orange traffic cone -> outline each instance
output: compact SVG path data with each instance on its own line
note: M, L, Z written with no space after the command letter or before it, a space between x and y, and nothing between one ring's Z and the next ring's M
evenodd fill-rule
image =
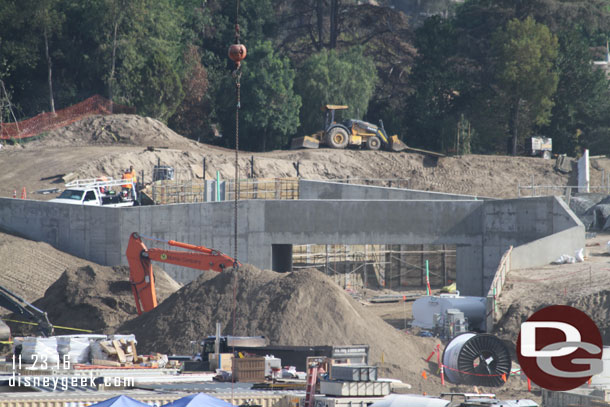
M21 199L25 199L27 198L26 187L23 187L22 190L21 195Z
M13 198L16 199L17 197L16 190L14 190L13 194Z

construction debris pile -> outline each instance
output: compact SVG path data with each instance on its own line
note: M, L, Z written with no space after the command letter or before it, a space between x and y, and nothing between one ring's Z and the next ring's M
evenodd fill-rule
M203 336L214 334L216 322L220 322L225 333L240 336L265 335L272 345L329 345L370 344L370 363L380 365L383 373L406 380L417 380L423 369L427 367L425 357L436 344L434 340L407 335L395 329L353 299L330 279L315 269L289 273L280 273L244 266L236 273L231 270L219 274L210 280L208 276L194 281L171 296L152 311L122 325L118 332L135 333L142 349L173 353L190 353L189 341L200 341ZM233 285L235 277L237 283L236 298L234 303ZM233 329L232 315L234 307L236 323Z
M610 230L610 196L603 194L580 194L570 198L569 205L572 210L579 218L585 226L586 230L599 231L606 231Z
M139 355L136 348L136 341L134 335L114 335L105 340L90 341L90 360L91 364L99 366L121 367L137 365L155 368L162 368L168 366L168 360L167 355L156 353L149 355ZM171 366L176 367L173 360Z
M106 367L126 367L135 366L156 368L171 367L177 367L177 361L168 362L167 355L156 353L149 355L138 355L136 347L137 340L134 335L97 335L67 335L47 337L15 337L13 345L14 353L21 356L21 361L26 364L40 365L41 361L46 361L48 367L61 366L66 369L77 364L87 364Z
M35 306L48 312L48 317L52 324L60 326L90 330L96 332L108 332L125 321L136 316L135 302L129 281L129 271L127 267L110 267L89 265L81 267L68 269L47 290L44 297L34 302ZM157 295L161 301L181 287L160 268L155 268ZM13 326L15 334L26 334L31 331L25 331L24 325ZM59 329L57 333L65 333Z

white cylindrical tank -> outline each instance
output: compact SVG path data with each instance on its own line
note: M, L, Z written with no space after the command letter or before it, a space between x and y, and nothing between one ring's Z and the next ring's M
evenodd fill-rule
M412 311L414 320L412 325L426 329L433 329L434 325L434 314L439 313L442 319L447 309L457 309L462 312L467 319L469 328L480 331L486 331L486 297L479 297L461 296L453 294L443 294L440 296L427 296L417 299L413 304Z
M469 329L472 329L484 332L486 329L486 297L478 297L464 296L466 297L447 295L441 295L440 299L441 307L441 311L443 314L449 309L459 309L468 320Z
M438 297L430 296L424 296L426 297L421 297L414 302L412 306L413 321L412 325L425 329L432 329L434 326L434 314L441 314L441 304Z

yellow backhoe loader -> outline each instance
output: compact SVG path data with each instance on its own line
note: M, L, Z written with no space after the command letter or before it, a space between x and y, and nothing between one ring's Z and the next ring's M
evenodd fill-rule
M335 122L335 110L347 110L349 106L341 105L325 105L322 109L326 111L326 117L324 129L310 136L306 136L293 139L291 145L291 149L308 148L318 148L321 144L326 145L332 148L343 149L349 145L365 147L370 150L378 150L382 147L387 150L398 151L402 151L408 148L396 135L389 137L385 131L382 120L379 126L360 120L350 119L340 123Z

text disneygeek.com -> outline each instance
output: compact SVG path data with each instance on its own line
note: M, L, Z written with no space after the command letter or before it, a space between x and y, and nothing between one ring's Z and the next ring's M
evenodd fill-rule
M33 376L17 375L14 372L8 381L10 387L43 387L50 388L54 391L58 390L65 391L72 387L95 387L102 385L109 387L132 387L136 384L134 378L124 377L93 377L93 375L85 376L73 376L69 377L63 376Z

